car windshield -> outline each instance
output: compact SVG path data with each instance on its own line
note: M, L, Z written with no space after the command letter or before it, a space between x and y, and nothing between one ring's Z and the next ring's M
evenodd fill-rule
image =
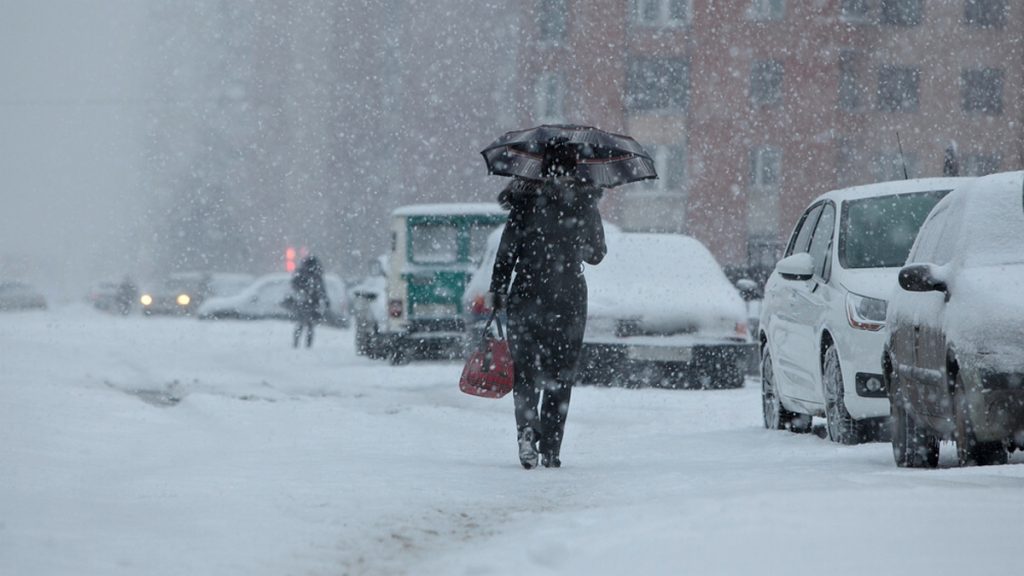
M838 255L841 265L846 269L898 267L904 264L920 227L933 207L950 190L938 190L852 200L844 203L841 220Z

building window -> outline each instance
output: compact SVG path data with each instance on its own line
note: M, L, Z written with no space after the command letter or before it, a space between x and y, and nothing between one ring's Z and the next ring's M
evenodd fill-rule
M633 9L634 23L650 26L680 26L688 24L690 20L692 7L692 0L635 0Z
M539 5L537 13L537 21L539 32L539 40L546 42L559 42L565 38L567 27L567 17L566 4L565 0L539 0Z
M917 110L919 102L919 89L920 71L917 67L883 66L878 71L878 84L877 101L879 110L893 112L899 111L904 112L912 112Z
M1002 96L1004 80L1004 71L1000 69L987 68L979 70L967 70L962 72L962 85L963 109L968 112L975 112L990 115L1001 115L1003 110L1003 100Z
M755 61L751 76L751 100L754 105L761 106L776 104L782 101L782 89L784 73L784 68L782 62L774 60Z
M626 99L626 107L632 111L683 111L688 103L689 85L689 69L685 60L665 58L638 58L631 61L629 66Z
M905 27L910 27L918 25L922 22L923 6L923 0L881 0L881 23L891 25Z
M861 108L863 88L861 80L865 64L865 59L863 53L857 50L845 49L840 51L839 58L839 74L838 97L840 107L847 111L855 111Z
M781 152L775 148L767 147L753 149L751 160L751 184L753 188L774 188L778 187L780 181L781 161Z
M780 255L781 245L778 239L778 217L779 185L781 177L781 151L770 147L762 147L751 150L751 184L748 190L747 207L748 264L752 266L773 265Z
M1007 4L1007 0L966 0L964 11L965 20L968 25L985 28L1001 28L1006 24Z
M562 122L564 115L564 86L562 80L556 73L544 73L538 79L535 86L535 117L539 123L553 123Z
M963 168L962 175L967 176L983 176L1001 171L1001 155L997 154L974 154L972 155L966 155L963 160Z
M686 165L686 159L683 145L647 145L646 149L654 161L658 179L646 180L639 184L638 189L649 192L662 193L679 193L685 191Z
M785 15L785 0L751 0L751 4L748 10L748 17L753 20L762 21L779 21L784 19Z
M869 0L842 0L840 7L841 18L846 21L855 22L862 22L867 20L870 8Z

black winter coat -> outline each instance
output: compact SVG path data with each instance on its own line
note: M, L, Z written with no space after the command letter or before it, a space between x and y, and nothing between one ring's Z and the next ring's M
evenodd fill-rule
M527 362L540 373L564 381L572 378L579 356L587 315L587 290L582 264L599 264L606 253L603 225L597 206L601 193L598 189L547 182L542 185L519 182L515 182L503 195L508 198L511 209L493 269L490 291L497 294L508 294L509 336L518 371ZM509 293L509 283L514 270L515 278Z

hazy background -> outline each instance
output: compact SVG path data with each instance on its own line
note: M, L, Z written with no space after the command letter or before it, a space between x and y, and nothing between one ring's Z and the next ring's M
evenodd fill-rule
M329 269L350 280L361 275L367 262L386 248L386 217L396 206L416 202L493 200L502 182L488 175L478 150L506 130L516 128L517 105L510 96L516 68L517 19L512 0L431 0L367 0L344 2L329 0L158 0L148 1L0 0L0 275L34 282L53 299L81 299L92 282L130 275L145 286L172 272L200 270L261 274L281 270L286 247L305 248L321 257Z
M131 230L140 216L138 123L142 94L140 63L132 56L139 51L139 38L145 35L142 3L126 0L82 2L51 0L0 0L0 259L0 278L17 277L33 280L53 296L77 296L87 278L124 273L123 251L132 249Z

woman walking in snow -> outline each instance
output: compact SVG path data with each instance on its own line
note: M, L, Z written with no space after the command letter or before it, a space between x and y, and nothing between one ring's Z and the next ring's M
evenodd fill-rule
M583 273L583 263L598 265L606 253L603 225L597 206L602 191L576 182L573 177L578 158L575 146L554 142L546 148L541 172L544 181L516 179L499 195L499 201L511 210L501 240L490 287L495 310L507 308L509 340L515 366L514 399L520 462L527 469L536 467L539 461L546 467L560 467L560 449L587 317L587 288Z

